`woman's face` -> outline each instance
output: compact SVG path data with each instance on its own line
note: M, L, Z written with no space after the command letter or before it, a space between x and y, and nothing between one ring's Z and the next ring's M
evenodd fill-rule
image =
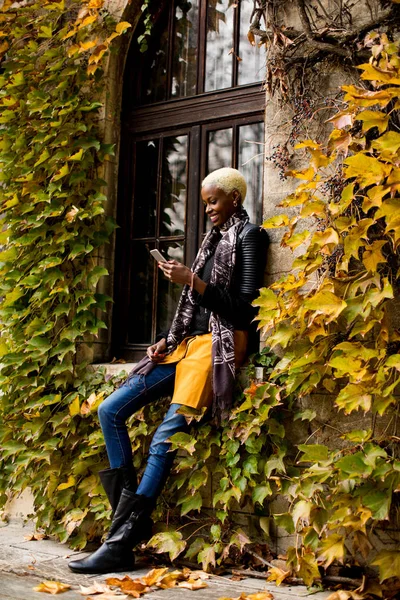
M221 227L238 209L240 204L239 199L239 192L235 190L228 194L219 188L214 184L207 184L201 189L201 194L205 209L207 215L215 226Z

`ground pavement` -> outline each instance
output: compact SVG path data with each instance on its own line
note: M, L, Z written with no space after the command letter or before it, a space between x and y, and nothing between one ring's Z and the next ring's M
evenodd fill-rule
M80 586L92 586L94 581L101 582L112 575L76 575L69 570L67 564L71 557L83 557L85 553L74 553L68 547L50 539L35 541L24 539L35 530L32 524L25 525L20 521L13 521L8 524L0 524L0 600L43 600L52 597L48 594L33 591L33 588L45 580L55 580L70 585L71 589L58 595L61 600L85 600L79 592ZM299 600L307 597L311 600L326 600L330 594L329 592L320 592L309 595L305 586L276 586L263 580L248 577L239 581L232 581L229 577L213 576L207 580L208 587L195 591L174 588L165 590L158 590L142 596L143 600L217 600L222 597L237 598L243 592L250 594L263 591L271 592L275 600ZM147 563L129 574L133 579L145 575L153 567ZM118 573L115 577L122 578L124 574ZM100 596L92 596L94 600Z

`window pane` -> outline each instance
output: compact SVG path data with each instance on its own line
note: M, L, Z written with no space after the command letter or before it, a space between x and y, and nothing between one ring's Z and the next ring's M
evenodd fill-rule
M171 95L174 97L182 97L196 95L197 65L198 27L198 8L199 0L191 0L191 2L180 0L175 11L174 34L173 62L172 69L172 86Z
M172 283L165 277L159 268L158 291L157 314L157 332L164 331L170 327L182 289L182 285ZM167 259L174 259L182 263L184 262L184 243L183 242L172 242L160 244L160 250Z
M187 162L188 144L187 135L176 137L169 137L164 139L163 154L162 188L161 197L161 215L162 219L161 226L161 235L165 236L172 235L184 235L186 208L187 186Z
M139 241L132 244L131 264L134 265L130 287L130 299L128 329L128 341L131 343L145 343L150 344L152 340L152 306L154 290L153 285L154 268L156 268L156 262L149 252L149 245L143 242Z
M166 100L167 84L168 49L169 35L168 27L169 15L169 6L164 6L161 11L159 9L155 17L156 21L153 26L152 35L148 37L149 45L148 49L142 53L137 48L136 57L136 64L138 65L136 78L137 82L137 104L148 104L160 101ZM142 23L138 32L138 36L144 32L144 27Z
M238 85L242 85L262 81L264 77L265 63L265 54L263 50L256 45L252 46L247 38L247 34L249 30L250 20L254 6L253 0L241 0L240 5L240 27L239 50L239 55L241 59L238 66Z
M220 168L232 166L232 128L228 128L209 132L208 138L208 159L207 163L208 167L208 173Z
M136 143L136 160L135 177L134 200L134 224L133 231L134 237L149 237L155 235L156 219L157 176L159 145L159 140L155 139Z
M232 68L233 60L231 50L234 44L234 9L235 4L230 0L208 0L207 19L206 71L205 91L211 91L231 87L232 83Z
M261 223L262 217L262 179L264 156L264 123L256 123L239 127L239 153L238 168L243 175L247 183L247 193L244 206L249 214L250 221L257 224Z

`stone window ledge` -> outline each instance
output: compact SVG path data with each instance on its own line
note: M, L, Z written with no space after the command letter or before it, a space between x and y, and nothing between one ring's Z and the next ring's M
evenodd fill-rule
M122 372L125 371L128 373L135 367L137 363L97 363L90 366L95 370L102 367L106 369L106 374L111 376L118 375Z

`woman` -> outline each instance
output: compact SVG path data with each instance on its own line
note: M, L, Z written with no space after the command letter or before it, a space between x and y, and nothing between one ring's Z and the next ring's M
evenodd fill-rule
M248 350L248 335L254 312L251 304L263 282L266 256L267 238L265 231L250 223L242 204L246 194L246 183L239 171L227 167L213 172L203 180L201 194L206 212L213 225L212 230L207 234L191 269L173 260L158 265L169 280L184 286L170 331L147 349L147 355L134 369L125 383L99 406L99 418L104 435L111 468L100 472L100 477L114 512L111 528L103 545L95 552L82 560L74 560L68 564L73 571L83 573L101 573L131 570L134 564L133 546L151 536L152 522L150 516L173 463L174 454L168 452L170 445L167 440L174 434L188 429L185 417L177 411L183 405L199 408L212 406L212 415L218 419L228 417L232 399L235 370L243 361ZM172 403L151 442L147 464L138 488L132 464L132 451L126 424L128 418L145 405L167 395L172 395Z

